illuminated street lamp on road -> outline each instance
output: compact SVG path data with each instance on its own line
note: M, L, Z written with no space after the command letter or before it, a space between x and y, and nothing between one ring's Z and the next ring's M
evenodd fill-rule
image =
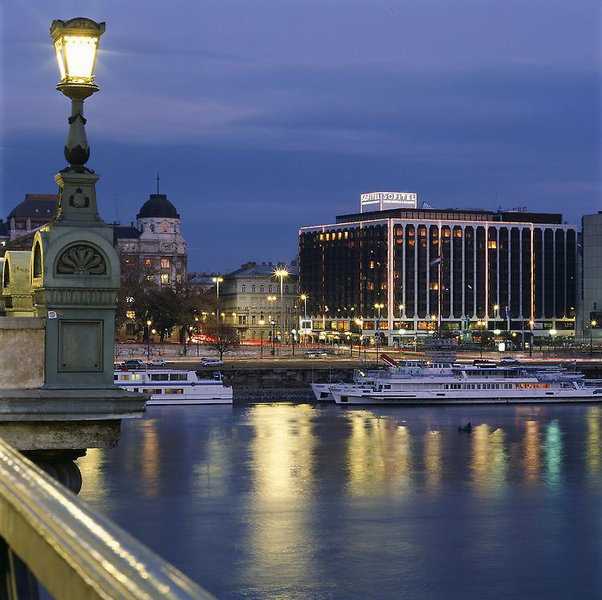
M281 317L280 326L280 352L282 355L282 349L284 337L284 313L283 290L283 283L284 277L288 277L289 273L285 268L279 268L274 271L274 276L280 278L280 319Z

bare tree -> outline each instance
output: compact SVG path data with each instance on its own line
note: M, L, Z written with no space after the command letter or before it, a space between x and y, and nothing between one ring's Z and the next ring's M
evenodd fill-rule
M224 323L218 316L216 321L206 322L203 327L203 333L206 337L205 345L209 348L218 352L221 361L224 354L232 351L237 348L240 344L239 336L235 328L231 325Z

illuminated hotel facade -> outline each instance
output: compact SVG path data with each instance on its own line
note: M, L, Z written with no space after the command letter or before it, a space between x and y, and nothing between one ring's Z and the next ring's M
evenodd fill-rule
M577 228L563 223L561 214L530 213L523 210L500 212L478 210L424 209L403 207L341 215L333 224L303 227L299 231L300 290L307 295L307 311L312 320L312 333L328 337L374 336L378 331L390 344L407 336L427 335L439 329L477 337L486 331L502 339L513 335L524 341L526 333L535 336L574 336L577 265Z

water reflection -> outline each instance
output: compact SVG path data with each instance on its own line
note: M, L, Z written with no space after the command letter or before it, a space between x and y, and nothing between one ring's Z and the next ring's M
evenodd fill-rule
M537 421L531 420L527 420L524 424L525 432L523 438L523 465L525 482L530 485L537 483L540 474L541 464L541 447L539 435L539 425Z
M490 426L484 423L473 428L471 467L474 487L480 495L495 492L500 493L506 488L506 475L508 468L508 457L505 445L505 433L501 428L497 428L492 431Z
M247 562L245 580L253 583L253 589L264 586L266 579L279 581L284 586L287 581L311 580L313 576L312 552L316 547L312 522L312 500L315 482L314 457L316 438L312 430L315 412L311 406L300 406L291 414L290 407L281 405L258 405L248 411L248 420L254 431L251 447L250 468L253 488L247 508L248 542L254 560Z
M562 483L563 453L563 447L562 434L558 420L556 418L547 425L546 432L544 453L545 453L546 474L545 476L546 484L551 488L557 488Z
M410 493L412 484L411 477L411 438L407 427L385 418L378 418L369 411L350 411L346 416L351 426L347 444L348 481L347 490L352 497L388 496L392 495L401 496Z
M601 448L600 431L601 408L598 406L588 408L586 420L587 429L586 446L586 454L589 477L593 485L599 486L602 480L601 465L602 452Z
M601 407L484 407L340 409L336 406L269 404L244 407L152 412L143 421L124 423L122 441L116 450L91 450L80 462L84 480L83 498L118 520L145 542L222 598L338 598L397 597L400 579L409 597L446 597L451 585L459 597L478 598L492 591L484 582L498 581L492 597L520 597L507 578L508 568L519 573L526 563L543 582L543 568L559 572L578 555L575 573L589 565L596 549L569 552L568 548L581 548L589 523L580 521L596 511L580 497L576 511L572 501L577 490L586 489L594 504L599 499L602 474ZM471 420L473 433L459 433L457 427ZM424 574L428 572L431 594L424 592Z

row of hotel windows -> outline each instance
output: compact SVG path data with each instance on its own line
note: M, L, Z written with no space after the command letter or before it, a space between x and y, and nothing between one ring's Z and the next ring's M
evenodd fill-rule
M308 294L313 314L320 314L324 306L357 305L366 314L371 306L384 300L382 295L391 284L394 289L394 304L405 304L407 316L427 317L435 311L445 318L472 315L485 316L488 305L508 306L512 316L569 317L574 316L576 289L576 230L547 227L510 227L498 225L479 226L395 224L393 231L393 280L389 281L387 254L387 225L375 225L355 230L355 235L361 238L358 248L343 240L345 232L332 232L338 242L326 246L318 240L327 233L317 231L302 233L300 237L300 277L303 288Z

